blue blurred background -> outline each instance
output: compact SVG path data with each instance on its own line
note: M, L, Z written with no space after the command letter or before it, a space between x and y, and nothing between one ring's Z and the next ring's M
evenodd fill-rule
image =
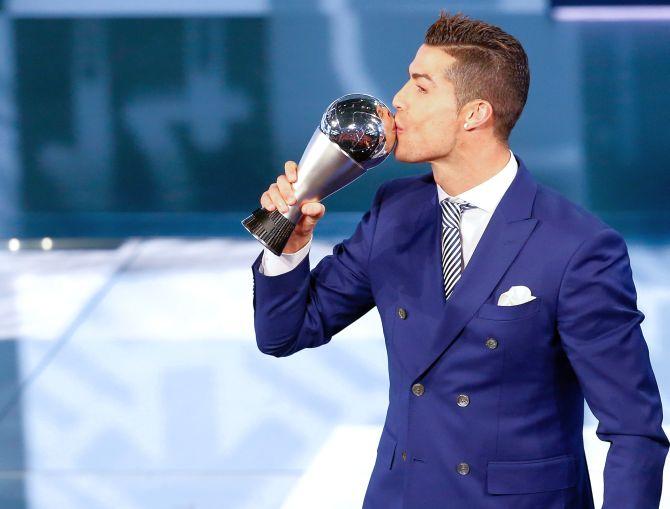
M645 333L666 410L668 406L670 353L664 331L670 326L670 157L666 121L670 114L670 7L667 2L589 2L520 0L419 1L193 0L0 0L0 290L0 509L103 508L348 508L360 506L374 458L387 401L386 353L375 309L321 348L286 359L268 358L255 349L250 265L262 248L240 225L288 159L298 160L325 107L335 98L354 91L373 94L390 104L428 27L443 7L497 24L521 40L530 58L531 86L527 104L509 142L537 179L587 207L624 235L628 243ZM431 170L427 165L403 165L390 160L328 199L310 256L312 267L355 228L381 181ZM602 500L602 467L608 446L594 438L596 422L588 410L585 434L596 500Z

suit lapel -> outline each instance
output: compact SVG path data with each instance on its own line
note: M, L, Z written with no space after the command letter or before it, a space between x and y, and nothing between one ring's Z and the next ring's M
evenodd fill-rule
M429 334L418 334L409 341L393 341L401 362L414 381L452 344L480 306L484 303L528 239L538 221L531 216L537 185L521 159L515 156L519 164L517 174L495 210L469 262L456 285L449 300L445 301L442 277L441 254L441 211L437 201L437 192L432 174L426 177L425 202L416 225L416 241L409 253L415 268L424 267L417 285L425 290L420 297L420 303L429 315L437 317L436 326L429 328Z

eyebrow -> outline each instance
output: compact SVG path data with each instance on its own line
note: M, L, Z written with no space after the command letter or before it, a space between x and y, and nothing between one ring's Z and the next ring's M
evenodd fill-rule
M414 79L424 78L428 80L429 81L434 83L434 81L430 75L429 74L419 73L412 73L411 76Z

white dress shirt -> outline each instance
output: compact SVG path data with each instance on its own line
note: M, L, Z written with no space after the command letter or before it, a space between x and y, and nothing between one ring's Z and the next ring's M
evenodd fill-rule
M463 211L461 220L462 247L465 267L467 265L484 231L498 204L517 174L518 164L510 149L510 159L503 168L487 180L454 197L468 202L476 207ZM295 253L277 256L265 247L259 271L266 276L278 276L295 268L308 254L312 241L311 237L309 242L301 249ZM436 184L439 202L446 198L451 196Z

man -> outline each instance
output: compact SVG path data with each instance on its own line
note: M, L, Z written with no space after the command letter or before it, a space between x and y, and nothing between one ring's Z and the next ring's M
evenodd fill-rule
M259 350L278 357L327 343L331 337L375 306L380 313L389 360L390 387L388 412L364 503L364 509L435 509L450 508L579 509L594 508L582 437L584 397L599 421L597 436L610 444L604 475L604 509L658 509L668 440L662 429L661 401L640 324L645 316L639 311L625 242L619 233L554 191L536 183L521 159L509 150L507 139L525 104L529 83L527 56L517 40L497 27L464 16L443 14L430 28L409 69L410 78L394 98L398 143L394 155L402 162L431 162L431 173L388 181L381 186L352 236L341 243L310 272L308 254L314 227L326 210L318 201L301 205L304 215L280 258L265 250L253 263L255 326ZM263 207L283 211L294 202L291 183L296 181L296 164L288 162L285 173L260 197Z

